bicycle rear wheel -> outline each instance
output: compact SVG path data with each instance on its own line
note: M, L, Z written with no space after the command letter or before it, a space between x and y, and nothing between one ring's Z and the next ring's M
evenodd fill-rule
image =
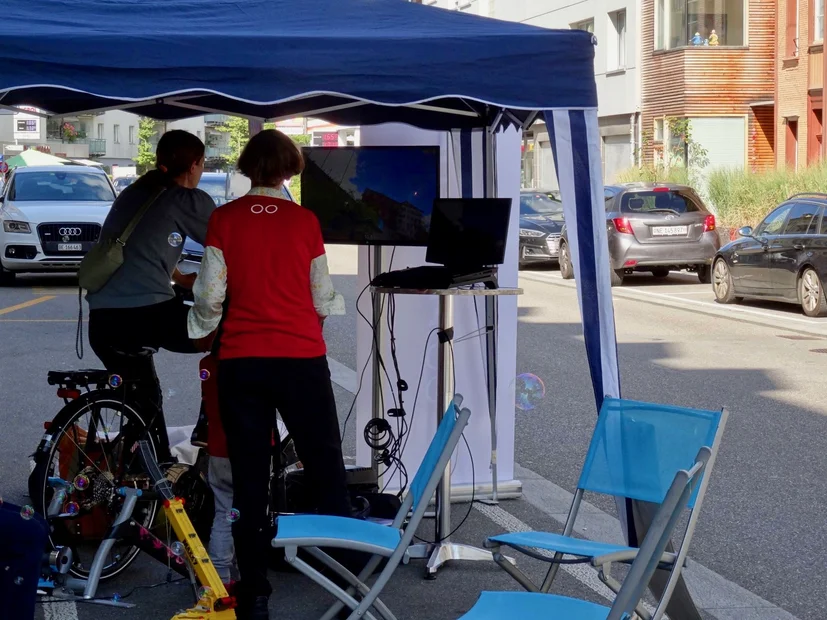
M43 438L35 456L36 465L29 481L29 492L35 508L46 517L50 525L49 541L52 547L70 547L75 558L70 572L81 579L87 577L94 555L120 511L123 501L115 491L123 485L149 490L151 483L134 448L139 439L148 439L154 456L158 454L158 440L147 428L150 422L132 405L124 401L117 391L103 389L90 392L69 403L57 414ZM140 550L132 542L119 540L113 546L102 573L101 580L115 577L132 563ZM139 502L132 516L134 522L148 530L152 527L158 508L158 501ZM64 508L58 516L47 516L48 509L57 492L49 482L49 478L59 478L74 485L62 500Z

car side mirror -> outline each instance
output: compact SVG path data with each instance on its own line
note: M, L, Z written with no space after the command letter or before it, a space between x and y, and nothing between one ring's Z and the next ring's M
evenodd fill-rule
M738 235L742 237L753 237L753 228L749 226L745 226L738 229Z

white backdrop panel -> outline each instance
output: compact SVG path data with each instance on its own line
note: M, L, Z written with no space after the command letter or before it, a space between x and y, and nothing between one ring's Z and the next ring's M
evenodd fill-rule
M401 375L410 388L403 396L411 428L403 460L410 476L414 474L436 429L437 337L433 335L425 346L430 331L438 325L438 299L430 296L400 296L396 297L395 335ZM490 484L490 428L485 368L485 339L478 337L455 344L456 391L465 397L463 405L471 408L472 416L466 435L476 465L473 473L465 444L461 442L454 459L453 481L454 485ZM498 396L497 403L499 446L498 462L500 484L507 485L514 475L514 381L516 370L517 297L499 298L499 325L497 355ZM458 134L423 131L408 126L394 124L362 128L361 144L365 146L412 145L437 145L441 147L441 197L460 197L462 164ZM499 196L512 198L514 203L509 231L506 260L499 272L500 286L517 287L520 169L520 136L515 129L497 137L497 168ZM485 326L485 300L465 297L456 297L454 308L455 340ZM357 401L357 463L362 466L370 465L371 452L362 439L362 432L371 415L372 385L372 364L368 364ZM425 264L425 248L387 248L383 250L383 271ZM360 318L357 324L357 369L360 374L371 352L372 333L368 324ZM473 188L475 197L483 196L482 157L482 132L475 132L473 139ZM369 271L376 273L371 248L361 247L359 251L359 290L370 281ZM382 329L381 350L392 384L397 383L391 360L389 331L385 322ZM393 386L383 377L384 410L393 406ZM366 292L360 300L359 308L366 317L371 317L371 298ZM420 391L415 411L413 405L424 353L425 362ZM388 489L399 489L399 477L393 475Z

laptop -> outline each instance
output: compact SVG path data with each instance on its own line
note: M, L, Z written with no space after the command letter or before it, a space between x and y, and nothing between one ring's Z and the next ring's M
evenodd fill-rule
M430 225L425 261L436 264L383 273L373 279L371 285L385 288L442 289L483 282L490 288L496 288L496 267L504 262L508 231L511 216L512 200L508 198L486 198L482 199L438 199L434 201Z

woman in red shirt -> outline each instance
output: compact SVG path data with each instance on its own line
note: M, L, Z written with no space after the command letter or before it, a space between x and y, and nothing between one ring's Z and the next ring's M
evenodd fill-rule
M249 194L216 210L210 219L200 274L193 288L195 303L189 314L189 334L192 339L209 339L221 322L218 375L220 413L226 435L233 480L233 533L240 576L242 603L239 618L267 619L267 598L272 591L267 579L267 553L272 532L266 520L271 438L276 428L276 409L280 412L302 462L309 487L315 489L320 514L351 516L351 507L346 484L338 419L322 331L325 317L345 313L343 297L333 290L319 223L314 213L281 197L282 183L304 170L303 154L290 138L275 130L264 131L252 138L239 158L238 169L253 182ZM221 320L226 299L226 316Z

